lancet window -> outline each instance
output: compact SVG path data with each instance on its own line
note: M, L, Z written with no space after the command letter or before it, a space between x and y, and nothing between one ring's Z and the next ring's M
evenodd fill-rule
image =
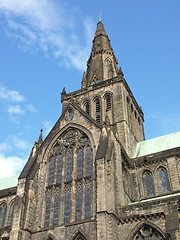
M95 101L95 106L96 118L96 122L97 120L100 124L101 122L101 103L99 98L98 97Z
M3 227L5 226L6 220L7 210L7 206L4 202L0 207L0 226Z
M149 171L146 171L144 175L145 181L146 194L149 196L154 194L153 184L152 175Z
M85 105L85 110L88 115L90 115L90 104L88 100L86 103L85 101L84 107Z
M165 169L161 168L159 173L160 177L161 187L162 188L162 192L168 192L169 190L167 173Z
M112 107L111 98L110 94L109 96L108 94L105 99L106 99L106 111L110 111Z
M90 218L92 215L92 190L93 156L90 141L86 134L80 130L74 128L70 128L70 129L60 136L56 141L50 152L49 161L47 167L48 170L47 179L44 213L44 227L47 227L60 224L78 220L82 220L86 218ZM75 196L75 202L72 198L74 199Z

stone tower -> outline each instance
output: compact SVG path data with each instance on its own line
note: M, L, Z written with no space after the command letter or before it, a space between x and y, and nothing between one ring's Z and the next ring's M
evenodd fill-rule
M5 189L0 185L0 238L14 240L126 240L146 239L151 240L175 240L180 239L179 225L180 195L180 132L145 141L143 125L144 118L142 110L138 105L124 77L121 66L118 70L118 64L107 34L101 21L99 21L97 27L90 56L87 65L87 71L83 75L81 89L71 93L66 93L65 87L61 94L62 114L44 141L40 132L39 142L35 142L28 160L18 179L18 184Z

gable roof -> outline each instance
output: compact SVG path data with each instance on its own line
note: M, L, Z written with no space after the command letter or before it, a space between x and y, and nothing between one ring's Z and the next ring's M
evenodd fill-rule
M145 156L151 154L160 152L168 150L175 148L180 147L180 132L175 132L177 133L174 133L166 135L148 140L140 142L137 143L133 156L133 158L135 158Z

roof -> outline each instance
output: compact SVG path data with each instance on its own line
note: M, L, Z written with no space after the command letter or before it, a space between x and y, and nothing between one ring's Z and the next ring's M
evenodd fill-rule
M133 158L135 158L145 156L151 154L160 152L175 148L180 147L180 132L175 132L177 133L174 133L151 139L140 142L137 143L133 156Z
M17 186L18 182L18 179L19 175L14 175L16 176L12 176L3 178L0 179L0 190L9 188Z

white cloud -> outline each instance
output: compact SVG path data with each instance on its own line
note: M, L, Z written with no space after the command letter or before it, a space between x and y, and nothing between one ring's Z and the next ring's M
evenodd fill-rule
M11 102L21 102L25 101L25 97L23 96L17 91L7 89L7 87L2 84L0 84L0 99L1 99Z
M61 66L64 65L67 67L73 67L81 70L85 70L85 65L90 50L92 37L94 32L93 28L94 24L91 19L92 18L83 17L81 12L76 9L74 9L62 0L57 1L53 0L28 0L24 1L18 0L7 0L0 2L0 11L7 21L6 31L9 37L13 38L15 40L26 50L32 52L33 50L42 49L46 55L54 57ZM81 34L81 38L79 36L79 31L84 31ZM83 35L84 35L83 42L81 39Z
M37 111L37 109L31 104L27 104L26 106L27 110L28 110L32 113L38 112Z
M16 156L12 156L6 157L4 156L6 155L0 154L0 158L1 174L1 178L14 175L20 172L21 170L22 172L22 169L25 163L25 160L20 158Z
M0 150L1 152L8 151L12 149L12 147L9 143L3 142L5 143L1 143L0 146Z
M8 106L7 110L10 115L17 114L24 114L25 112L26 111L22 109L20 105L8 105Z
M15 135L9 137L10 140L11 138L14 148L17 148L23 150L27 150L27 152L29 148L29 151L32 146L26 141L22 139L21 139L17 136L13 136Z

